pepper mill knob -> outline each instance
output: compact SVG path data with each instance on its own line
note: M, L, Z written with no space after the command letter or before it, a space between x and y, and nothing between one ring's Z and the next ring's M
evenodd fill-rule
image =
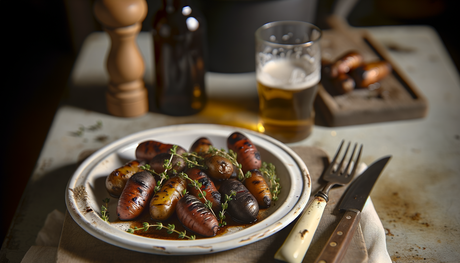
M95 15L111 39L111 46L107 60L106 65L109 76L109 83L106 95L107 108L110 114L121 117L134 117L142 115L148 112L148 98L143 77L145 69L144 61L136 43L136 38L142 27L141 23L145 18L147 14L147 5L145 0L96 0L94 6L94 11Z

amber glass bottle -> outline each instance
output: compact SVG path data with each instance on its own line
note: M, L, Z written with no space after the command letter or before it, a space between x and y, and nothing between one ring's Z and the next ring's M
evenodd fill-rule
M190 5L187 0L162 0L162 6L153 17L153 34L155 79L156 83L155 88L155 103L160 112L170 115L177 116L182 116L191 115L197 113L203 109L206 103L205 76L206 71L205 54L205 32L206 34L205 22L199 12Z

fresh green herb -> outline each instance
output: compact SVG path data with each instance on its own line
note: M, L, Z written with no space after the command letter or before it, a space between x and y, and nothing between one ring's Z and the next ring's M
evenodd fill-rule
M71 132L72 135L76 137L82 137L84 133L84 127L81 126L77 131Z
M267 178L270 184L270 190L272 194L272 200L276 201L281 190L281 186L279 182L279 178L277 177L276 172L275 166L271 163L269 163L263 162L261 168L259 169L263 175Z
M72 135L77 137L81 137L83 136L85 131L89 131L91 132L96 131L102 128L102 121L97 121L97 123L96 124L85 127L86 126L80 126L78 130L70 133L72 134Z
M181 155L177 154L177 144L170 150L171 154L171 158L165 160L163 166L165 171L161 173L156 173L149 164L146 164L140 167L140 168L160 177L154 192L158 192L161 188L163 181L169 179L168 171L173 170L172 163L173 157L177 156L182 158L189 168L194 167L198 167L202 169L206 169L206 167L203 163L204 158L192 152L185 153ZM231 195L225 195L221 204L221 209L217 216L212 209L212 202L206 199L206 193L201 190L202 184L197 180L193 180L186 174L182 172L178 174L188 180L191 186L196 188L199 192L199 197L205 200L204 205L218 218L220 227L227 225L228 224L224 221L226 217L225 215L228 208L228 204L236 195L236 191L231 191ZM260 170L270 184L270 190L274 201L278 200L278 196L280 192L281 188L279 181L276 174L276 170L274 164L263 162ZM238 180L243 181L251 176L250 172L244 174L242 170L242 165L237 162L237 154L231 150L227 151L210 146L208 153L221 156L228 159L238 170ZM151 225L145 221L142 228L135 227L128 229L128 232L133 233L136 231L142 230L146 231L151 227L156 227L158 230L163 229L167 229L169 234L176 233L182 238L195 239L195 235L187 236L185 231L181 232L175 230L175 226L172 224L165 226L160 222ZM108 213L107 208L109 199L105 199L106 206L102 206L102 218L104 221L108 221ZM184 195L188 192L185 188L183 195Z
M102 128L102 121L97 121L97 123L88 127L87 128L88 131L94 131L98 130Z
M214 155L217 155L225 158L229 160L232 164L232 165L238 169L238 178L240 181L244 181L244 179L248 178L252 175L249 171L245 174L243 173L241 164L237 162L237 155L234 151L230 150L228 150L228 152L223 149L218 149L212 146L210 146L208 152Z
M149 164L147 164L140 166L140 168L160 177L160 179L157 183L157 185L155 188L155 192L158 192L161 188L162 185L164 181L169 179L168 171L169 172L173 170L172 160L173 162L173 157L175 156L179 157L187 163L188 167L193 167L206 168L198 162L198 158L203 158L199 156L194 153L185 153L182 155L177 154L177 145L174 145L170 150L171 155L169 159L165 159L163 165L164 170L162 173L158 173L153 170ZM177 164L180 165L180 163Z
M206 192L203 192L201 189L202 185L198 180L194 180L190 178L187 174L183 173L181 173L180 176L181 176L192 183L188 184L193 187L199 191L198 197L204 199L204 203L203 204L211 211L213 215L217 217L215 213L212 208L212 202L207 199L206 198Z
M172 234L174 233L178 234L178 237L182 239L186 238L191 240L195 240L196 236L195 235L187 236L185 230L181 232L182 231L179 231L175 230L175 225L173 224L169 224L165 226L160 222L155 223L157 224L149 224L148 222L144 222L142 228L135 227L133 228L129 228L126 232L133 233L140 230L146 231L151 227L156 227L157 230L166 229L168 234Z
M101 206L101 216L102 220L105 220L103 221L109 222L109 215L108 208L108 204L110 201L110 199L108 198L107 198L102 201L106 204Z
M154 191L155 193L159 191L160 191L163 181L169 179L169 175L167 173L168 170L163 171L165 172L159 173L155 172L151 167L150 164L145 164L141 166L139 166L139 168L149 172L160 177L160 179L157 183L154 189ZM164 167L167 167L168 165L166 162L168 162L168 160L166 160L164 165Z
M202 168L206 168L205 166L200 163L204 158L200 156L193 152L186 152L181 155L179 154L177 154L177 150L178 146L177 145L173 145L172 149L170 151L172 156L176 156L182 158L185 162L189 168L196 167Z
M219 218L218 216L219 222L219 226L222 226L220 227L227 225L226 221L224 221L225 217L226 219L225 212L228 208L228 202L234 199L232 197L236 196L236 192L232 190L230 195L225 194L224 201L221 205L222 208L220 212L219 213Z

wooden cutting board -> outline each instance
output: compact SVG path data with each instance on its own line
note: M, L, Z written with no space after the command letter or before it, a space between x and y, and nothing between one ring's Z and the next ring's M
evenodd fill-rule
M180 262L217 262L221 263L232 262L275 262L274 255L289 233L295 221L279 232L267 238L249 245L227 251L212 254L188 256L163 256L137 252L114 246L104 242L90 235L74 222L68 213L66 214L57 254L57 262ZM345 187L340 187L330 191L330 199L309 250L304 258L304 262L312 262L320 252L328 238L340 219L340 215L335 208L340 197L344 193ZM329 159L327 154L321 149L310 147L293 147L294 151L303 159L309 170L312 180L312 195L316 193L323 184L320 177ZM356 263L367 262L368 255L360 226L353 238L343 263Z
M380 88L373 90L361 89L337 96L332 96L325 88L321 82L315 102L316 113L324 120L326 125L332 127L402 120L421 118L425 116L428 108L428 103L424 96L389 55L388 51L365 30L351 27L342 19L333 16L327 19L332 29L323 31L321 42L322 60L333 61L350 51L357 51L362 55L365 63L381 60L386 60L393 66L393 73L379 82Z

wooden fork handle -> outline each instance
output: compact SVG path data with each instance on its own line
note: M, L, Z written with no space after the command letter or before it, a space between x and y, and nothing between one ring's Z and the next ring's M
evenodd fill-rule
M347 211L345 213L337 226L318 257L314 263L340 263L345 255L352 238L359 223L361 216L360 211Z
M281 261L293 263L302 262L306 252L310 245L326 206L327 202L322 196L315 196L315 198L309 203L296 223L285 241L275 255L275 259L281 260Z

